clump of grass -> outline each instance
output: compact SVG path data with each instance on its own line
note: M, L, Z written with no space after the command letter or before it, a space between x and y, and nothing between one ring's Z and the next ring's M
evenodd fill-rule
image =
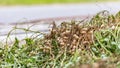
M86 23L86 21L79 21L64 22L60 24L62 25L57 26L54 22L52 27L50 33L46 34L42 34L39 32L32 31L29 29L22 29L23 30L36 33L40 35L43 35L43 38L39 38L37 34L37 36L32 38L33 37L22 39L26 42L24 44L20 44L20 39L19 41L16 37L12 46L9 46L9 44L4 45L4 48L1 48L0 51L0 66L3 68L48 68L80 68L78 67L85 68L83 67L92 68L115 68L120 67L120 22L120 11L118 14L114 15L110 15L107 11L104 11L99 13ZM14 28L16 29L20 29L22 28ZM9 33L10 34L12 31Z

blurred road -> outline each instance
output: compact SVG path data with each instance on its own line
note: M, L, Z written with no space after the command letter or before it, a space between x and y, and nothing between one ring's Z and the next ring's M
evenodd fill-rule
M111 13L115 13L119 11L120 9L120 2L111 2L107 3L100 3L84 4L76 4L60 5L56 5L40 6L22 6L4 7L1 6L0 9L0 23L4 23L5 24L19 22L32 20L36 20L48 18L63 17L77 16L86 15L91 15L95 14L100 11L105 10L107 10L111 12Z

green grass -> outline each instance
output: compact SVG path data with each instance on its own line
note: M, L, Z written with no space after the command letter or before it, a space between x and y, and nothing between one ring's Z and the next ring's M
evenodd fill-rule
M22 40L15 38L15 42L14 40L12 46L6 42L7 43L3 43L4 48L0 48L0 68L80 68L84 68L83 65L90 66L87 68L91 67L95 68L94 66L98 66L97 68L120 68L120 12L115 15L112 15L107 12L108 11L104 11L99 13L95 16L89 21L84 20L80 21L62 22L58 27L54 22L53 25L52 30L47 34L42 33L38 31L33 31L29 29L19 28L16 27L12 30L10 32L7 39L9 39L10 34L15 31L18 30L22 30L26 32L31 32L35 33L30 37L27 37ZM23 41L26 43L22 44L21 45L21 41ZM43 37L40 38L41 34Z
M100 1L96 0L0 0L0 5L26 5L39 4L46 4L59 3L77 3L90 2L96 2L109 1L113 1L111 0L98 0ZM117 1L118 0L116 0L116 1Z

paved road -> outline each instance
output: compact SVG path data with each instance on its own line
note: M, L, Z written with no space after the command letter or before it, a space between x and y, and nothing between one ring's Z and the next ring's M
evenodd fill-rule
M48 18L63 17L77 16L82 15L89 15L94 14L98 12L103 10L107 10L111 12L112 13L118 12L120 9L120 2L114 2L110 3L111 2L107 3L101 3L85 4L80 4L64 5L56 5L40 6L24 6L8 7L0 7L0 23L4 23L5 24L19 22L24 21L35 20Z

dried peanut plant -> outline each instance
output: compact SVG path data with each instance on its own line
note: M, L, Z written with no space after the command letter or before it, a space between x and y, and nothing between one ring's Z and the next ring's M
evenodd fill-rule
M119 12L115 15L109 14L109 12L107 11L102 11L96 15L89 21L84 21L86 20L80 21L63 22L59 25L56 25L54 21L51 29L49 33L43 35L43 38L37 38L37 36L34 38L26 38L23 40L27 43L21 45L19 44L20 42L16 37L13 45L12 46L6 45L5 44L3 49L2 47L0 50L0 64L2 68L47 68L119 68L120 66L120 12Z

